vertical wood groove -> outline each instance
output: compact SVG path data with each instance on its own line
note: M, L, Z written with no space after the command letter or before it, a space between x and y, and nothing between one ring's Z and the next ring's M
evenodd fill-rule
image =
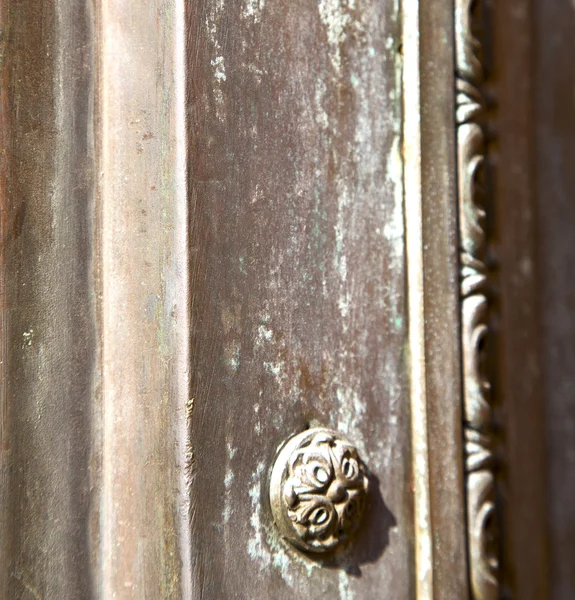
M141 598L144 594L160 598L190 598L188 498L185 480L186 416L189 371L188 270L188 231L186 177L184 5L182 0L158 1L127 4L118 0L105 0L100 4L99 81L101 146L100 150L101 278L103 396L101 520L101 598Z
M421 179L421 126L419 18L419 0L406 0L403 4L403 46L404 160L406 238L410 359L412 460L413 468L415 536L415 569L416 593L418 600L427 600L433 598L433 537L429 488L430 484L426 381L425 332L424 304L423 221Z

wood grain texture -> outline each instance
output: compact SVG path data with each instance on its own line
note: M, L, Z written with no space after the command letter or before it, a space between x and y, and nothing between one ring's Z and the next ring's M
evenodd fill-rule
M78 0L58 2L2 2L2 81L10 85L2 89L2 367L0 525L0 598L75 600L79 598L180 598L191 594L182 559L189 551L185 486L185 434L188 360L186 212L183 69L178 69L178 46L183 49L183 3L149 2L129 5L111 0L96 5Z
M368 0L355 3L266 1L228 4L207 0L189 6L189 102L192 332L191 366L193 406L190 435L194 458L192 474L192 562L196 594L203 598L375 597L387 588L400 598L412 597L412 522L408 391L406 377L406 326L402 175L400 149L400 46L397 6ZM335 427L356 443L378 483L361 537L354 549L325 566L294 552L278 539L267 502L268 472L280 442L312 423Z
M450 12L443 2L419 3L422 29L413 32L427 60L417 75L422 113L403 103L400 4L376 0L244 1L201 0L10 2L2 0L0 131L5 146L0 167L2 289L0 531L0 598L172 598L239 599L416 597L410 359L405 214L403 111L409 111L420 132L417 231L422 295L410 303L422 317L418 337L425 392L419 399L427 421L421 428L429 469L421 483L429 493L432 596L463 598L465 583L462 514L455 228L452 41ZM327 559L305 557L278 538L268 502L268 475L279 444L292 434L314 424L336 428L355 443L371 472L371 490L364 525L355 544Z
M575 244L572 237L575 226L575 173L573 169L575 158L575 125L573 91L575 84L575 70L572 58L575 52L573 33L575 26L575 8L572 2L565 1L550 3L538 0L532 11L535 45L534 52L534 96L535 116L533 129L535 140L537 172L536 182L537 200L534 210L536 218L537 266L536 274L540 300L538 306L541 311L540 345L543 354L541 391L545 402L545 422L548 460L549 560L548 572L550 597L556 600L566 600L575 596L575 306L575 281L572 274L575 261Z
M92 499L90 464L92 398L95 381L96 332L92 270L94 228L92 118L90 108L93 42L91 17L85 4L66 0L62 2L2 2L2 155L4 174L1 193L2 224L1 241L3 258L2 289L3 353L0 500L0 598L88 598L91 582L88 521Z
M463 479L462 385L459 325L459 292L457 212L454 115L455 105L454 48L452 44L454 21L452 3L439 1L422 2L420 31L421 45L421 93L423 238L424 242L424 311L426 322L427 397L430 464L430 489L431 517L435 534L433 559L434 575L434 598L468 598Z
M533 600L549 597L548 526L545 426L545 396L542 384L542 360L545 352L540 335L540 317L545 307L540 305L537 258L537 181L536 144L532 131L537 116L534 100L534 4L531 0L514 0L507 3L489 3L493 34L493 50L487 63L487 78L491 85L492 123L490 159L493 163L495 190L493 207L489 211L488 234L492 251L490 266L495 278L495 287L492 294L494 343L497 349L494 365L497 375L493 382L493 396L496 400L496 417L501 435L500 462L497 484L500 497L502 533L502 596Z
M102 477L99 493L99 552L101 561L98 581L102 598L180 598L191 594L182 558L189 549L184 473L185 465L185 437L179 433L186 420L188 358L187 215L184 159L183 74L179 68L179 49L183 49L183 3L161 0L142 3L126 3L119 0L104 0L99 7L98 163L100 175L98 182L99 247L98 262L100 292L98 307L102 360L101 419L97 440L101 452L94 455L101 465Z

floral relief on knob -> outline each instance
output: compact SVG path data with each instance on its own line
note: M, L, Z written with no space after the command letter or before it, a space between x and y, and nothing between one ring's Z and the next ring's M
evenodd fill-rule
M313 428L292 437L281 449L272 470L270 498L273 515L283 537L299 548L313 552L326 552L345 542L358 529L365 506L368 487L367 473L355 447L336 432L325 428Z

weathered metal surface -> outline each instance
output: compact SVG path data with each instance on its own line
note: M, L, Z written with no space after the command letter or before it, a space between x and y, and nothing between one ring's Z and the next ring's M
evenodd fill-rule
M189 9L189 90L192 311L191 393L194 400L190 434L194 457L191 491L194 584L204 597L369 597L391 588L399 598L413 594L413 577L409 395L405 368L406 330L401 138L400 35L397 5L366 0L351 5L337 2L253 2L225 4L210 0L193 3ZM267 497L267 478L279 443L311 422L337 429L354 440L374 475L372 496L365 519L369 523L348 555L331 564L304 557L281 540L274 527Z

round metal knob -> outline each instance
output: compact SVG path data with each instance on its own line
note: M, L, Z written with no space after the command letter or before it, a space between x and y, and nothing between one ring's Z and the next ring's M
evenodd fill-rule
M287 440L280 449L273 467L270 482L270 500L272 512L281 535L299 549L312 552L326 552L345 542L358 527L365 506L368 484L366 470L355 447L337 432L326 428L312 428L296 435Z

